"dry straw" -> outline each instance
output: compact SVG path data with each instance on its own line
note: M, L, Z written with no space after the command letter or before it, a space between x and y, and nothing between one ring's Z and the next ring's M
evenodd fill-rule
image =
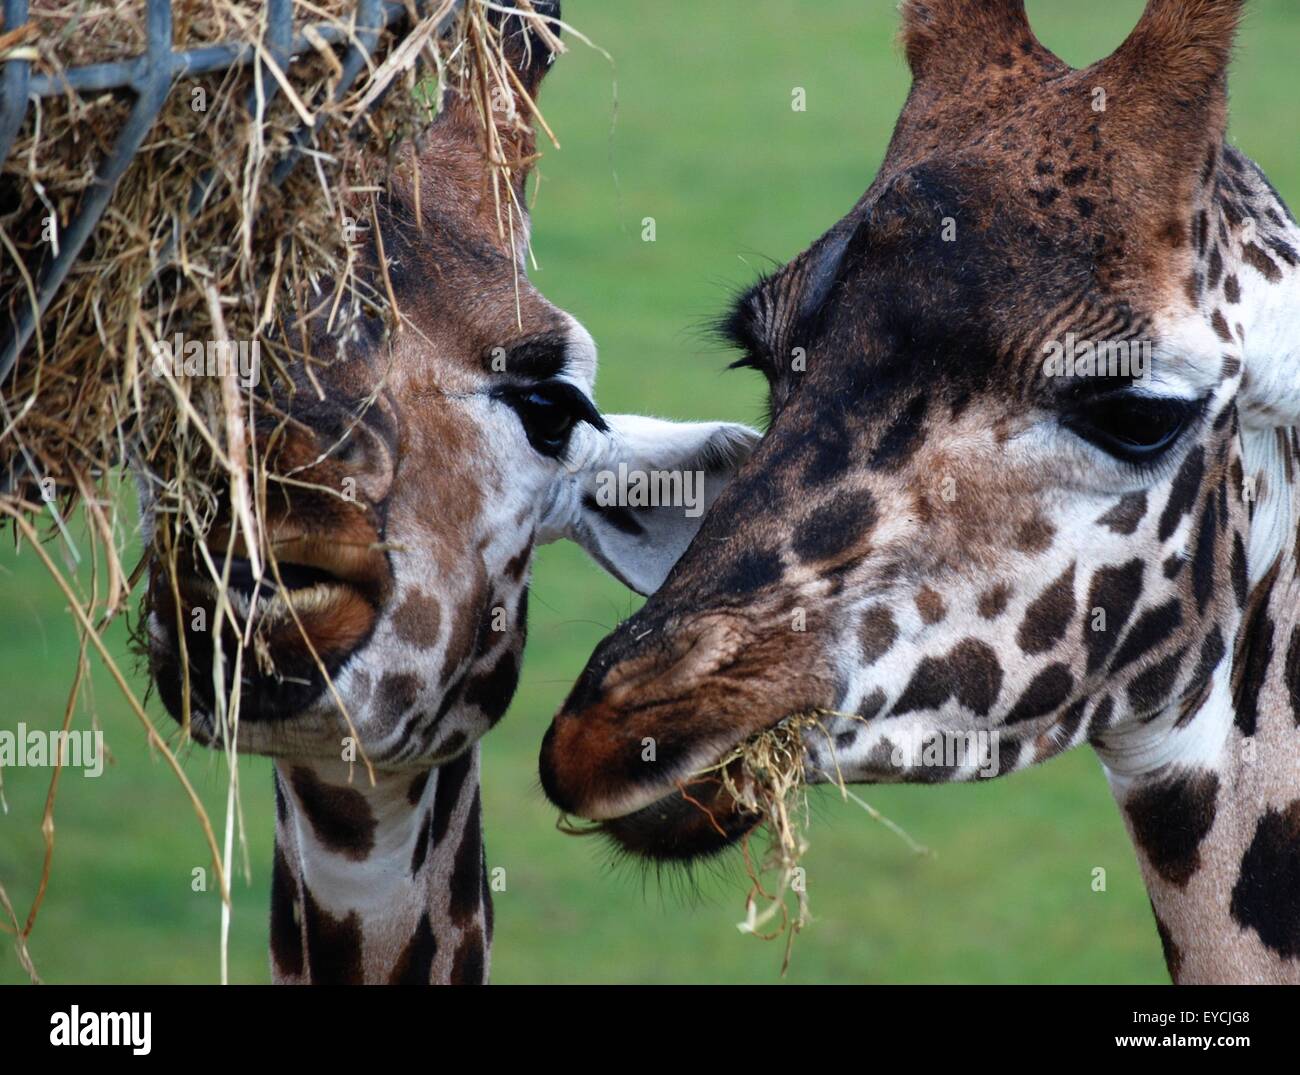
M824 709L790 716L774 727L750 738L697 777L716 774L740 810L757 816L767 836L767 848L760 858L754 855L749 834L742 841L744 860L751 886L745 900L745 919L737 925L740 931L767 940L785 939L781 972L784 977L788 969L795 937L810 920L806 879L801 863L810 846L805 834L810 820L808 757L807 742L810 737L824 737L831 757L835 757L834 739L823 724L825 718L832 717L862 721L860 716ZM836 763L835 784L844 800L856 803L871 817L902 839L915 854L931 854L895 823L849 789Z
M740 932L768 941L784 939L781 976L788 971L795 938L811 919L803 860L811 845L806 835L811 821L810 782L808 742L822 737L835 768L832 782L844 801L856 804L871 818L902 840L915 855L932 856L933 852L910 836L905 830L851 790L839 768L834 741L824 722L829 717L866 723L861 715L820 708L787 717L771 728L748 738L712 765L677 782L678 794L708 816L710 824L721 834L726 834L713 809L689 794L690 785L719 783L735 809L754 818L754 827L740 839L749 888L745 898L745 918L736 925ZM578 821L561 814L555 827L569 836L590 837L606 832L603 823ZM766 849L755 853L753 832L765 833Z
M404 323L386 278L375 284L357 267L356 238L376 216L375 201L401 149L430 123L439 84L471 96L480 114L502 235L521 236L508 158L492 115L493 96L520 90L489 0L411 2L399 32L383 31L355 81L345 79L346 51L361 40L353 0L293 0L293 32L310 46L291 62L276 62L260 0L172 0L174 49L242 42L254 47L258 62L179 81L119 183L89 242L0 389L0 519L58 581L82 636L63 726L73 721L91 649L105 663L156 751L174 772L201 823L222 897L222 981L234 839L244 842L237 790L238 692L216 699L230 779L222 844L175 755L188 738L189 686L184 687L185 722L170 744L159 734L101 636L140 591L146 562L124 563L138 526L121 475L128 470L155 513L151 545L173 587L180 557L193 556L221 587L237 537L257 572L279 576L262 524L268 487L286 478L267 471L253 430L297 384L319 393L319 372L331 356L308 353L306 324L323 313L341 336L361 313L382 316L394 332ZM39 274L88 191L130 109L130 94L69 92L32 101L9 157L0 164L0 337L34 304ZM147 45L145 0L33 0L27 27L0 29L0 58L30 58L34 72L55 77L70 68L139 56ZM257 343L259 384L245 383L232 368L223 376L189 376L154 360L179 333L184 340ZM23 965L36 977L27 946L48 882L53 853L56 767L42 825L46 852L37 894L23 922L0 885L0 900ZM234 663L266 657L225 599L215 612L240 637ZM528 0L517 0L536 37L557 52L563 48ZM207 548L214 522L223 511L232 519L226 548ZM527 96L516 122L546 125ZM224 682L219 630L213 629L215 680ZM72 522L77 509L85 522L80 540Z

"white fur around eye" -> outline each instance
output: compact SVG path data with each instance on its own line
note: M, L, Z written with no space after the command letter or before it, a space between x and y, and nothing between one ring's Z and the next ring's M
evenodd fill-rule
M590 396L594 390L598 360L598 348L591 334L577 319L565 314L569 322L569 332L567 345L565 350L566 364L565 378L581 388Z

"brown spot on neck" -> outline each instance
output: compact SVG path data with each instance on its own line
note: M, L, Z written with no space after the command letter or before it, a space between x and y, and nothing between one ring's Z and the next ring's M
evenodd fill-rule
M978 612L981 617L988 620L996 619L1006 610L1011 593L1011 587L1005 583L998 583L986 591L980 596L978 604Z
M303 888L303 899L307 949L307 959L312 983L319 985L363 985L362 956L362 937L360 915L354 910L342 918L337 918L319 906L311 892Z
M917 594L915 598L915 604L924 623L928 625L933 625L942 621L947 613L946 606L941 596L931 588L925 585Z
M299 766L290 771L290 780L295 796L316 837L325 848L355 861L361 861L368 857L374 847L376 819L364 795L355 789L338 787L322 782L313 769Z
M427 911L420 919L414 932L399 956L389 977L389 985L427 985L431 983L433 965L438 945Z
M422 648L432 648L438 643L441 618L441 608L438 600L416 587L410 591L392 615L392 623L395 634L401 640Z
M882 605L874 605L864 613L860 633L863 663L868 666L876 661L891 649L898 635L898 628L893 616L889 609Z
M1215 772L1203 771L1196 773L1157 777L1138 787L1130 795L1124 807L1130 823L1135 841L1156 873L1165 881L1183 889L1201 866L1200 846L1212 828L1216 816L1219 778Z
M1055 528L1041 516L1037 516L1022 525L1016 534L1015 545L1019 551L1030 553L1040 553L1050 547L1055 534Z
M483 933L476 923L466 930L456 950L453 960L450 979L450 984L473 985L485 984L486 979L486 948Z

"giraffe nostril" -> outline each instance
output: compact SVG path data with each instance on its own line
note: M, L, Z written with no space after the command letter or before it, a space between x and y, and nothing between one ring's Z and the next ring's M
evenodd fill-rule
M389 447L379 435L359 424L351 428L332 448L330 456L356 484L359 492L372 503L377 504L386 499L391 489L395 470L394 462Z
M628 677L642 671L646 665L670 664L669 660L658 661L655 656L662 648L663 632L646 621L644 610L620 625L616 631L602 640L592 654L561 708L562 715L580 713L602 701L609 690L625 682Z
M356 435L350 437L341 444L334 454L337 459L346 467L357 469L366 466L367 456L365 448Z
M595 657L586 666L567 697L561 709L561 714L576 714L597 703L601 695L601 684L604 678L604 668L596 663Z

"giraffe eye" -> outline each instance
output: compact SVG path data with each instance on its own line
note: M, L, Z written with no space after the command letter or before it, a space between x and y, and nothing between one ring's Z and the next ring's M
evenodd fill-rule
M1067 427L1096 446L1123 461L1133 463L1150 463L1161 457L1174 445L1185 428L1197 417L1203 406L1203 401L1124 394L1117 394L1088 401L1069 413L1064 420Z
M501 391L498 395L516 411L531 446L542 455L554 458L562 454L576 425L584 421L603 431L607 427L592 403L580 389L566 382L549 381L522 388L512 387Z

